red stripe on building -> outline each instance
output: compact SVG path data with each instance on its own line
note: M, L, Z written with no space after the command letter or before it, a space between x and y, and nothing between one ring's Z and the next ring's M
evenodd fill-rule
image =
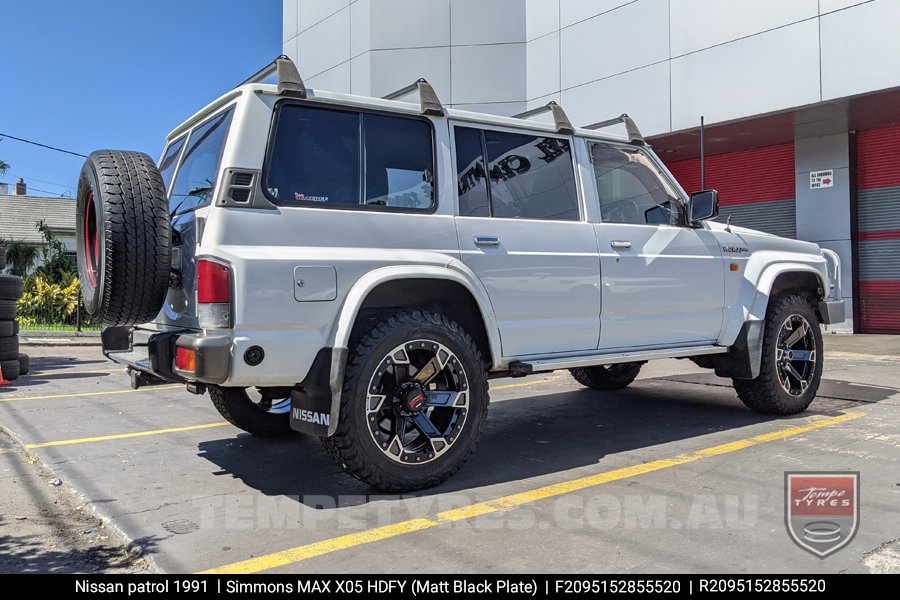
M864 325L865 333L900 333L900 281L859 281L860 294L859 301L859 314Z
M857 147L858 165L857 184L859 189L868 189L900 186L900 169L897 164L900 160L900 125L893 125L888 127L858 132L857 137Z
M789 143L744 151L706 157L706 173L705 188L719 191L720 204L724 206L738 204L795 198L794 143ZM700 190L700 162L698 158L667 163L668 168L689 194Z
M894 239L900 239L900 230L886 230L882 231L859 231L859 240L864 241L891 240Z

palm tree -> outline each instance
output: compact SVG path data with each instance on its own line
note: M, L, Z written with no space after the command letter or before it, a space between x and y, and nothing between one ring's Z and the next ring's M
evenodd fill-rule
M10 166L9 164L2 160L0 160L0 176L1 176L5 175L8 170L9 170Z

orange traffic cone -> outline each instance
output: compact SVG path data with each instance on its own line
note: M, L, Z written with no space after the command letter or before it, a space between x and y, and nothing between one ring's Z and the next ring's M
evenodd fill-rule
M0 366L0 386L6 386L10 385L10 381L6 380L3 376L2 371L2 366Z

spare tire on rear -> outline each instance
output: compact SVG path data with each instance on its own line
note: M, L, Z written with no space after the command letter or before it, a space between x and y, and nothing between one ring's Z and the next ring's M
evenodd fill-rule
M83 165L78 185L76 222L78 267L86 312L96 321L107 326L125 326L148 322L159 313L165 298L171 266L171 229L164 183L152 159L144 153L107 150L92 152Z

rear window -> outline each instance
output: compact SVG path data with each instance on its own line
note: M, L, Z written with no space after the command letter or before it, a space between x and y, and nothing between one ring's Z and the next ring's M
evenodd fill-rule
M183 157L175 175L169 200L169 210L172 215L183 213L211 203L224 145L233 114L233 108L216 116L193 130L188 138Z
M424 119L361 112L318 108L287 104L280 107L265 172L266 190L272 200L281 205L312 205L332 207L427 211L434 207L434 180L433 135L430 123Z
M172 180L179 157L185 141L187 137L181 137L168 146L159 164L159 171L165 186L168 191L171 186Z

